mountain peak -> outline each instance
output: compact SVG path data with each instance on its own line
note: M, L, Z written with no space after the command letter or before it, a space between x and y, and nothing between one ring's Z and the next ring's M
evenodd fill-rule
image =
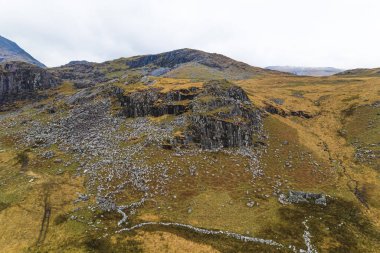
M150 64L153 64L162 67L173 67L177 65L191 62L195 63L199 63L209 67L216 67L222 69L226 68L230 65L243 65L247 67L252 67L245 63L239 62L223 55L214 53L210 53L195 49L185 48L180 49L152 55L153 54L147 55L139 56L133 59L128 65L133 68L140 67Z
M13 61L17 61L26 62L40 67L44 67L46 66L34 58L14 42L1 36L0 37L0 63Z
M155 71L160 75L164 75L170 77L186 78L215 79L225 78L228 79L242 79L251 78L258 75L279 74L279 72L264 69L252 66L246 63L238 61L223 55L215 53L210 53L195 49L187 48L183 48L167 52L156 54L143 55L127 58L126 64L129 68L134 69L142 68L154 70L152 75L156 75Z

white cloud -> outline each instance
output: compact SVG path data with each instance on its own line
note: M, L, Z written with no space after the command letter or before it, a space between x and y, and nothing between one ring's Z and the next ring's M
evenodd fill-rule
M139 54L157 53L187 47L221 53L256 66L281 65L314 66L332 66L345 68L364 67L380 67L380 36L378 31L380 2L376 0L307 0L190 0L104 0L0 0L0 34L14 41L48 66L55 66L64 64L71 60L105 61L111 59Z

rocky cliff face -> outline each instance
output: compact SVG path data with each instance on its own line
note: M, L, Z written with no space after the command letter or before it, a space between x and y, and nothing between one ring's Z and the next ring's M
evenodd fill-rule
M188 129L188 135L193 142L200 143L202 148L211 149L226 147L235 147L248 146L252 145L254 133L260 130L261 122L260 112L253 107L246 94L242 89L226 81L211 81L204 86L204 91L191 102L192 113L190 117L190 123Z
M189 142L198 143L202 148L209 149L214 149L224 147L238 147L251 145L254 133L260 130L261 126L261 120L259 111L254 108L248 98L245 92L240 88L227 81L211 81L204 85L204 89L193 88L171 91L167 93L162 93L157 89L149 89L142 91L135 92L125 95L121 89L116 88L115 93L120 104L121 108L121 115L128 117L161 116L165 114L179 115L185 113L188 123L185 128L184 133L185 143Z
M13 100L18 99L33 98L38 90L42 90L50 88L55 86L59 84L59 79L54 77L44 69L40 68L36 66L21 62L13 62L0 65L0 104L13 101Z

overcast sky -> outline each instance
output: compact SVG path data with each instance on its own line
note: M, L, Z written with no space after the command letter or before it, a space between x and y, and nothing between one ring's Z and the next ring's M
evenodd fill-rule
M208 0L0 0L0 35L14 41L36 58L48 66L58 66L73 60L86 60L99 62L122 57L163 52L185 47L220 53L255 66L284 65L307 66L330 66L342 68L371 67L380 67L380 0L372 0Z

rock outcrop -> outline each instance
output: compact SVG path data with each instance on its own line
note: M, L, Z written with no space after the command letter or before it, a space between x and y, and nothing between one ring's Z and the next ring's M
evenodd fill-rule
M161 116L165 114L177 115L186 113L187 123L181 136L181 141L176 140L176 143L186 143L190 142L197 143L204 149L215 149L225 147L233 147L250 146L253 142L253 136L255 132L259 132L261 128L261 120L260 113L251 103L243 89L225 80L213 81L207 82L202 89L193 87L188 89L174 90L167 93L163 93L158 89L153 88L126 94L119 88L115 89L117 100L121 108L120 115L130 117Z
M48 89L57 85L61 82L56 78L44 69L27 63L19 62L13 62L0 65L0 104L13 101L17 99L35 98L37 91L42 90Z
M326 206L327 204L326 196L324 194L318 193L314 193L298 191L289 191L289 195L287 199L283 198L281 199L284 201L288 203L295 203L293 204L302 203L313 203L318 205L322 205Z
M252 145L254 132L258 132L261 127L261 119L259 111L253 107L244 90L227 81L211 81L204 85L204 91L196 97L191 103L192 113L189 117L191 122L188 127L187 134L193 142L200 143L201 147L207 149L212 149L224 147L235 147L248 146Z
M274 105L267 102L264 102L265 105L264 110L271 114L275 114L280 116L283 117L288 117L292 116L295 117L299 117L307 119L313 118L314 117L311 113L304 111L286 111L278 106L278 104L276 103L277 105Z
M73 82L76 88L84 88L94 86L95 84L104 82L108 80L105 76L105 74L101 72L98 68L97 64L91 62L83 61L73 61L69 63L60 67L49 69L49 71L61 79L67 81Z
M169 114L178 115L188 111L189 107L189 101L195 97L199 93L199 89L193 87L188 89L174 90L167 93L163 93L156 89L150 89L139 91L124 95L122 90L120 88L116 93L119 101L122 108L122 115L129 117L139 117L152 116L156 117L161 116L165 114Z

